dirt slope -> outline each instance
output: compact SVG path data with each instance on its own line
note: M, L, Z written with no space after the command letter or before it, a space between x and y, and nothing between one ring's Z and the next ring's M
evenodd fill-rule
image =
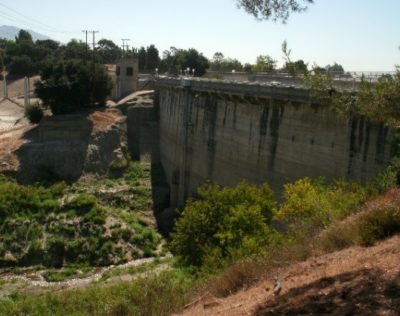
M250 288L239 292L224 299L218 299L206 296L186 309L182 315L231 315L353 315L400 315L400 236L396 236L373 247L367 248L356 247L319 257L312 258L304 262L292 265L279 271L273 271L268 279L262 281ZM282 290L276 297L273 292L274 286L274 277L277 273L281 280Z

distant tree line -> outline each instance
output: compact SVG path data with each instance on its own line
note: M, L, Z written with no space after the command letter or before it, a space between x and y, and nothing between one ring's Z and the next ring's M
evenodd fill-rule
M342 66L336 63L322 67L315 65L309 69L309 65L302 60L292 61L290 57L291 50L287 48L286 40L282 46L285 62L282 68L278 69L276 60L267 54L257 56L254 64L242 64L238 59L226 57L220 52L216 52L212 58L208 59L200 52L193 48L183 49L173 47L161 53L154 44L147 47L133 48L124 51L112 41L107 39L101 39L94 50L83 42L74 39L64 45L52 40L38 40L34 42L29 32L21 30L15 40L0 39L0 66L5 66L11 75L22 76L36 74L46 67L48 61L61 60L82 60L93 61L99 64L113 64L123 56L128 57L137 57L139 61L139 72L144 73L155 73L157 69L160 74L180 75L188 72L197 76L202 76L209 70L217 72L230 72L234 71L253 72L274 72L279 71L294 74L303 74L310 70L323 74L341 74L345 72Z
M97 44L94 50L83 42L74 39L65 45L52 40L41 40L33 41L32 37L28 31L21 30L15 40L0 39L0 68L6 68L10 75L23 76L37 74L46 69L49 62L74 60L89 61L98 64L113 64L122 57L137 57L139 60L139 71L143 73L155 73L156 69L160 72L174 74L179 74L190 68L191 74L194 70L196 75L200 76L204 74L209 65L209 60L195 49L178 49L173 47L163 53L163 58L160 58L159 50L153 45L146 47L135 48L123 50L111 40L105 39L101 39Z

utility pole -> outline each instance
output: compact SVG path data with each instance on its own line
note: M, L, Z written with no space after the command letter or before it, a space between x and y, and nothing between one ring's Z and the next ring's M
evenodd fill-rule
M86 58L87 60L88 52L88 32L90 31L86 30L82 30L83 34L84 32L86 36Z
M125 47L127 51L129 49L129 45L124 43L130 41L130 39L128 39L124 38L126 39L121 39L123 43L122 46L123 52L125 52Z
M93 44L92 42L93 46L93 63L95 60L95 45L96 47L95 34L100 32L98 31L89 31L89 33L92 33L93 37Z
M88 34L91 33L92 33L93 40L92 44L93 50L93 62L95 58L95 45L96 47L95 34L98 33L99 33L99 31L91 30L93 31L89 30L83 30L82 33L83 31L86 35L86 42L87 56L88 54L88 47L89 49L88 40Z

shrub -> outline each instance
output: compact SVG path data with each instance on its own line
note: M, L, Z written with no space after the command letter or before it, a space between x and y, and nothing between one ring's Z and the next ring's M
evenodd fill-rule
M373 201L366 204L356 215L352 216L341 222L336 222L329 226L326 230L322 232L318 238L319 247L326 251L330 251L339 250L354 245L371 246L377 241L391 236L400 232L400 189L392 189L380 197Z
M266 184L258 187L243 182L234 188L224 188L211 183L207 183L198 189L199 199L188 201L181 217L177 222L170 246L172 252L178 256L181 263L185 265L201 266L206 263L218 265L221 260L230 259L239 254L259 252L264 246L269 244L273 229L268 226L272 218L273 210L275 206L271 189Z
M360 237L360 241L361 245L369 246L374 244L378 240L384 239L400 232L400 191L397 189L387 193L388 195L395 194L391 201L376 205L371 209L360 215L358 225L357 224Z
M379 173L375 179L373 183L380 192L385 192L390 189L400 185L400 153L398 148L400 143L399 139L400 135L396 132L397 141L394 145L395 148L392 150L396 151L396 156L393 157L386 169Z
M282 220L290 226L291 226L293 231L303 228L307 230L314 231L318 228L323 228L333 221L342 219L354 212L359 206L367 200L370 194L366 188L355 182L351 182L343 180L339 180L329 185L325 183L323 179L315 179L305 178L284 186L284 200L278 211L277 218ZM300 233L307 233L305 230Z
M43 116L43 111L40 105L36 104L34 105L30 105L25 108L25 115L28 119L31 124L38 124L41 120Z

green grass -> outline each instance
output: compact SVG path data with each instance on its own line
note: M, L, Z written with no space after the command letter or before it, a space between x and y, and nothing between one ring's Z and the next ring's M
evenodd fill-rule
M49 269L47 270L42 274L45 280L49 282L59 282L75 278L84 278L88 276L89 274L79 270L80 269L72 268L65 268L61 269Z
M102 315L169 315L179 310L183 305L189 301L193 294L193 291L197 288L195 279L185 272L181 270L175 270L148 277L145 279L139 279L132 282L121 282L117 284L107 286L101 285L93 285L83 289L75 290L67 290L60 293L47 293L43 295L31 295L27 296L14 294L4 298L0 298L0 315L5 315L9 316L18 315Z
M208 255L210 266L188 267L176 265L168 271L148 275L130 282L106 283L112 277L126 275L138 275L147 271L154 271L162 262L158 260L138 267L116 268L105 273L100 282L81 289L37 295L24 295L16 293L0 299L0 315L169 315L180 311L184 305L205 291L219 297L227 296L261 279L277 269L308 258L315 253L327 253L355 245L368 246L400 232L400 189L394 189L375 199L375 191L355 183L339 181L328 185L321 180L304 179L286 187L285 200L269 214L287 222L286 231L269 235L268 243L257 245L258 250L250 256L239 248L250 244L246 238L234 251L239 256L229 256L229 259ZM126 254L115 245L126 243L135 245L135 257L153 256L160 237L151 226L147 225L141 210L148 206L149 192L145 185L149 170L131 162L124 176L116 179L99 179L94 182L83 182L62 190L58 189L23 188L34 195L33 205L42 205L52 211L47 214L37 211L12 213L7 224L15 228L18 239L8 240L8 235L0 235L8 244L0 243L0 257L8 252L20 249L19 243L39 241L44 229L50 235L47 245L54 255L62 249L68 249L75 259L62 269L49 269L43 273L48 281L60 281L88 273L93 262L79 256L93 253L95 260L106 263L113 255L123 259ZM103 221L109 215L115 219L109 230L109 235L105 238ZM33 259L41 249L41 243L36 242L29 253ZM245 209L236 209L241 221L247 220ZM18 228L27 217L31 215L29 227ZM59 205L60 199L52 196L67 197L67 202ZM230 231L216 237L231 238ZM44 218L47 226L34 225ZM249 201L244 191L239 200ZM79 219L79 224L71 226L71 220ZM78 228L82 235L72 237ZM9 183L0 179L0 187ZM211 201L218 204L222 200L218 198ZM226 203L231 203L235 199L227 199ZM214 207L208 206L211 215ZM195 221L189 221L188 225L194 225ZM87 241L92 247L85 248ZM43 203L43 196L49 202ZM226 216L227 212L221 212L222 216ZM216 265L211 260L220 261ZM130 199L135 199L135 206Z
M118 264L137 258L154 256L157 247L161 240L160 236L144 216L151 210L151 190L148 184L150 175L149 167L130 161L122 176L114 179L89 178L69 186L61 183L46 187L38 185L28 186L19 185L3 177L0 180L0 267L26 267L34 265L43 265L49 268L58 268L75 264L95 266ZM55 273L49 272L49 279L64 278L65 272ZM115 224L108 228L107 221Z
M103 274L100 280L101 281L105 281L113 277L116 277L126 275L136 275L141 274L146 272L150 272L162 264L171 264L172 262L172 258L168 259L163 259L157 258L152 262L143 264L138 266L134 266L122 268L116 268L108 271Z

